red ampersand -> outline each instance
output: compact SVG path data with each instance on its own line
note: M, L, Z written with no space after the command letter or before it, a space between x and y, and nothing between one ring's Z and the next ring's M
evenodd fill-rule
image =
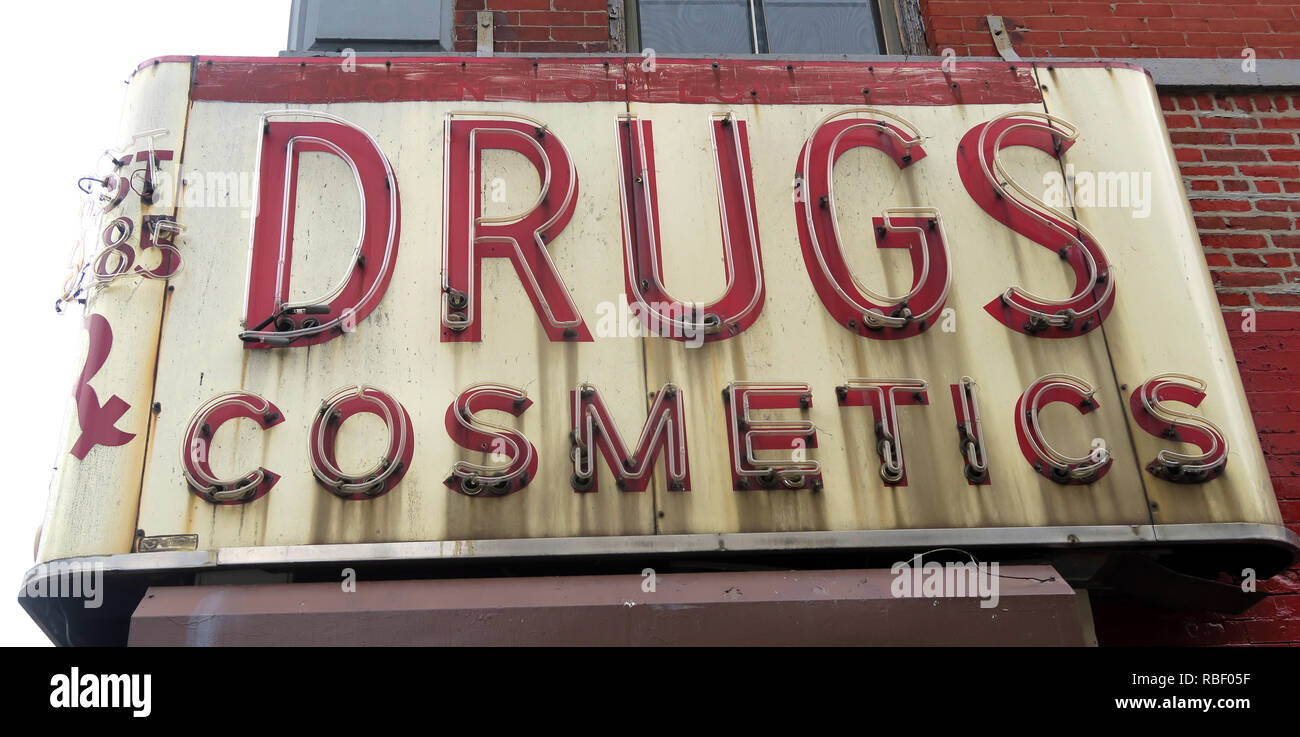
M131 406L117 395L111 396L107 403L101 405L95 391L88 382L96 375L106 361L111 350L113 338L110 323L101 315L93 314L86 317L84 325L89 334L89 344L87 356L74 391L81 434L70 452L81 461L95 445L122 446L134 438L135 434L122 431L115 427L116 423Z

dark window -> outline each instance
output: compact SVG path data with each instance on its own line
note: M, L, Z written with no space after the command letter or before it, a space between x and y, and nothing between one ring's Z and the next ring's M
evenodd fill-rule
M874 0L637 0L641 46L659 53L722 54L772 53L779 54L883 54L880 17Z
M291 10L288 50L297 54L317 52L339 52L346 48L359 52L402 52L433 53L451 49L451 32L452 0L368 0L364 4L345 0L294 0Z

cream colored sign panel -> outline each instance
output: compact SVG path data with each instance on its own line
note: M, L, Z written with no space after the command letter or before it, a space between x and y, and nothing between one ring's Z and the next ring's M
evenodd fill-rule
M1143 539L1150 524L1281 522L1149 78L1128 68L970 69L946 78L937 66L871 67L817 65L679 62L654 72L619 62L444 61L362 66L356 78L323 66L266 62L162 63L134 77L123 131L165 127L176 150L172 199L143 206L174 211L184 268L166 280L125 276L92 286L87 309L112 323L112 353L91 382L101 407L114 394L131 406L116 426L134 437L66 458L47 517L40 558L130 552L133 536L197 534L199 548L717 533L1115 526ZM305 303L345 282L333 295L343 301L378 283L379 299L355 308L254 313L260 294L281 283L281 301ZM1133 177L1125 199L1086 203L1075 185L1082 174ZM347 387L373 387L395 402L382 411L321 408L323 401ZM1168 373L1202 380L1205 400L1194 408L1149 381ZM1163 406L1210 420L1150 434ZM462 392L484 383L514 388L521 398L473 400ZM103 219L148 215L134 191ZM666 335L648 334L634 302L667 319ZM236 391L244 398L210 415L196 415L209 400ZM1176 471L1147 468L1162 450L1185 454ZM193 480L204 468L216 479L251 479L246 487L206 486ZM355 488L318 479L326 457ZM548 213L522 240L508 235L535 212ZM838 313L836 299L883 306ZM1144 387L1156 403L1149 411L1131 397ZM446 80L477 72L452 95ZM73 415L67 445L86 427ZM1040 208L1065 188L1056 213ZM1062 308L1034 311L1032 297Z
M118 132L104 142L107 150L95 175L106 178L96 197L87 202L85 250L74 256L80 269L68 281L69 297L82 285L86 346L44 520L38 550L39 560L130 551L136 528L147 439L153 421L150 411L160 319L166 292L166 280L144 277L138 269L162 271L167 265L157 251L140 250L141 236L157 228L149 218L172 218L176 203L176 164L182 154L188 103L189 66L170 63L140 70L128 86ZM140 197L148 182L157 185L149 198ZM167 235L183 248L185 236ZM63 310L71 310L77 303L70 300Z
M1144 472L1142 479L1156 523L1175 524L1207 521L1256 521L1277 519L1275 498L1218 305L1196 232L1181 180L1171 174L1178 169L1149 78L1137 74L1115 75L1097 67L1043 72L1045 108L1096 134L1096 144L1075 146L1062 157L1077 177L1116 174L1114 189L1127 190L1137 206L1129 208L1098 206L1077 208L1079 219L1096 233L1113 233L1110 250L1138 288L1125 290L1114 314L1104 324L1110 359L1127 403L1131 393L1149 378L1163 372L1179 372L1200 378L1209 386L1199 413L1214 420L1228 440L1228 473L1202 484L1176 484ZM1135 427L1129 417L1137 460L1144 465L1172 445ZM1125 110L1123 122L1113 120L1113 110ZM1095 100L1112 101L1102 109Z

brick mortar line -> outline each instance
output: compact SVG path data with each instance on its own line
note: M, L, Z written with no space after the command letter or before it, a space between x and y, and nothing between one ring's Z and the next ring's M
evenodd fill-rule
M1208 192L1203 194L1199 193L1188 197L1189 201L1200 200L1239 200L1248 199L1300 201L1300 193L1274 193L1242 192L1238 193L1222 192L1218 193ZM1189 179L1216 181L1222 176L1208 175L1190 175Z
M1164 116L1177 115L1186 115L1197 120L1215 119L1226 120L1262 120L1273 121L1284 120L1288 121L1300 119L1300 111L1295 111L1295 114L1283 114L1275 112L1261 112L1214 115L1208 114L1192 115L1190 111L1164 111ZM1172 130L1223 130L1227 131L1240 130L1259 130L1254 128L1222 128L1195 126L1178 125L1170 128Z

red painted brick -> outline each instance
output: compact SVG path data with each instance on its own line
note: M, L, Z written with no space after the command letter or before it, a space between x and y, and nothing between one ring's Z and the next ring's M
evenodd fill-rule
M1157 52L1157 56L1163 58L1191 58L1214 57L1219 55L1212 50L1197 48L1171 47L1165 46L1163 47L1154 47Z
M1190 203L1194 212L1249 212L1252 208L1250 202L1242 200L1222 199L1192 199Z
M1266 263L1266 258L1267 254L1256 252L1240 252L1233 254L1232 258L1235 265L1242 267L1255 268L1264 268L1270 266L1283 266L1288 264L1270 264ZM1289 254L1272 254L1276 256L1286 257L1289 265Z
M1264 199L1255 201L1255 205L1260 211L1269 212L1289 212L1300 211L1300 200L1280 200Z
M1192 44L1188 38L1190 34L1186 34L1179 32L1170 32L1151 31L1143 33L1139 32L1131 34L1134 43L1147 46L1155 46L1165 48L1191 46ZM1211 35L1216 36L1228 34L1200 34L1207 36ZM1208 46L1215 44L1207 42Z
M1240 148L1226 148L1224 149L1204 149L1204 156L1206 161L1237 161L1241 162L1264 161L1268 158L1264 151L1258 149Z
M1256 216L1235 216L1224 220L1228 227L1252 230L1285 230L1292 229L1294 221L1288 218L1280 217Z
M1255 360L1264 352L1285 350L1293 344L1300 347L1300 332L1292 337L1292 342L1287 342L1288 334L1284 331L1243 332L1235 331L1230 333L1229 339L1238 360ZM1280 408L1287 410L1294 409L1300 410L1300 404L1293 407L1288 405ZM1295 393L1296 402L1300 402L1300 390Z
M1300 339L1300 313L1280 312L1260 312L1256 314L1255 330L1259 332L1271 332L1298 333L1296 337ZM1238 331L1242 330L1240 321L1234 323L1228 320L1227 327L1230 332L1234 330Z
M1059 32L1059 42L1065 45L1093 46L1108 45L1124 45L1130 42L1129 35L1123 32L1069 31ZM1035 37L1035 42L1040 42Z
M555 10L571 10L594 11L602 11L606 10L606 0L551 0L552 6Z
M1148 18L1169 17L1176 15L1174 7L1169 4L1161 3L1144 2L1138 3L1132 2L1128 3L1116 3L1111 5L1114 14L1118 16L1127 16Z
M1300 478L1278 478L1273 481L1274 491L1280 499L1287 500L1300 500Z
M1245 47L1244 36L1240 33L1208 32L1204 33L1187 33L1184 37L1187 44L1191 47L1211 47L1228 46Z
M1228 292L1218 291L1216 295L1221 306L1224 307L1250 307L1252 303L1249 295L1244 292Z
M1253 296L1256 303L1262 308L1280 308L1285 309L1296 308L1300 308L1300 294L1283 292L1278 292L1254 291ZM1288 367L1289 370L1293 367Z
M1300 178L1300 166L1276 165L1261 166L1251 165L1239 167L1242 173L1248 176L1272 178L1284 178L1291 179Z
M1210 145L1227 145L1233 142L1229 133L1224 131L1180 130L1170 131L1170 139L1175 144ZM1270 135L1268 134L1253 134L1257 135ZM1285 134L1271 134L1275 135L1287 135ZM1239 136L1248 134L1236 134ZM1275 143L1280 141L1271 141Z
M1257 118L1238 117L1206 116L1199 119L1199 123L1202 128L1228 129L1251 128L1260 128L1260 122Z
M1030 18L1020 21L1019 25L1034 29L1087 33L1084 29L1093 29L1103 31L1112 31L1135 30L1145 28L1145 24L1125 18L1121 24L1115 19L1108 19L1100 18L1090 19L1073 14L1069 15L1043 16Z
M517 24L527 26L574 26L595 25L588 22L588 13L577 11L570 12L552 11L524 11L518 13Z
M551 0L487 0L488 4L488 9L499 10L548 10L551 6Z
M986 1L970 0L931 0L928 4L928 10L935 15L957 15L961 16L970 15L983 15L992 13L991 3Z
M1285 0L1281 2L1277 0L1267 0L1264 5L1256 4L1248 10L1249 15L1257 18L1272 19L1287 19L1296 17L1295 12L1294 4ZM1269 4L1277 6L1290 6L1288 7L1268 7Z
M1212 273L1213 282L1216 286L1235 287L1267 286L1282 283L1282 276L1276 273L1268 272L1240 271L1217 271Z
M1293 434L1300 433L1300 419L1294 412L1257 412L1253 415L1257 430L1264 434L1271 434L1278 433ZM1253 380L1259 377L1253 372L1248 370L1243 373L1243 380L1249 375Z
M523 26L507 26L494 28L494 40L501 41L534 41L549 40L551 30L545 27Z
M1271 454L1295 454L1300 453L1300 433L1262 433L1260 439L1265 452ZM1300 517L1290 514L1287 519L1296 519Z
M1184 176L1218 176L1233 175L1237 173L1232 167L1222 166L1213 166L1193 167L1185 166L1179 168Z
M587 52L596 49L587 49L585 45L578 44L574 42L540 41L525 41L520 43L520 53L564 53L568 52L579 53ZM608 44L600 44L604 47Z
M1236 133L1232 134L1232 143L1240 145L1261 145L1284 144L1290 145L1295 143L1295 134L1267 132L1269 133ZM1210 143L1213 141L1205 141L1205 143Z
M1189 31L1193 32L1210 30L1211 26L1209 19L1193 18L1151 18L1145 21L1145 26L1155 31ZM1220 27L1218 23L1213 27ZM1094 21L1089 25L1095 25Z
M559 41L608 41L609 37L608 27L591 28L589 27L571 28L559 27L550 29L552 39Z

